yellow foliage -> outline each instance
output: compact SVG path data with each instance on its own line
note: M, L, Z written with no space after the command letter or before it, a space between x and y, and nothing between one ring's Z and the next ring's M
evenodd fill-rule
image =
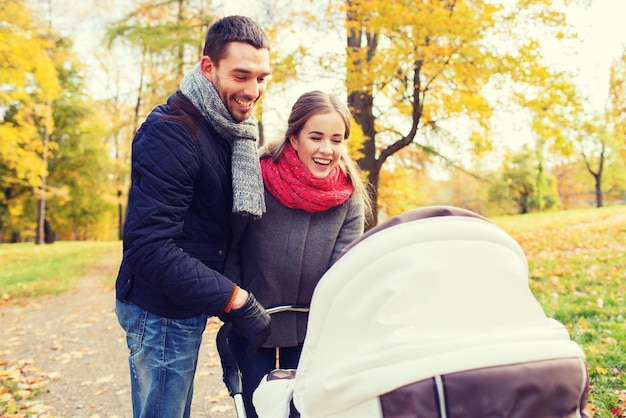
M361 127L351 118L351 131L350 136L347 142L347 147L349 155L356 161L363 157L365 155L361 152L365 139Z
M0 160L10 169L14 170L17 178L24 180L33 187L37 187L41 181L40 174L42 174L44 168L39 153L41 150L41 142L33 142L32 139L38 135L34 126L16 127L8 122L7 124L0 124Z
M534 0L495 2L488 0L459 0L452 2L415 0L352 0L331 2L328 15L343 15L347 39L346 56L346 86L348 94L361 93L376 103L368 109L354 109L372 116L360 119L376 129L367 133L376 144L363 159L368 167L375 167L379 156L395 152L412 142L419 142L417 131L432 130L439 139L445 139L436 129L448 120L469 120L466 131L459 137L450 136L444 140L453 142L470 141L475 153L491 150L493 109L500 103L506 104L517 103L534 115L534 133L539 138L551 138L550 148L568 154L568 136L564 128L580 110L572 81L546 66L541 55L541 42L548 38L558 41L574 37L566 24L564 12L551 0ZM485 95L485 87L497 87L508 86L496 97Z
M614 135L616 143L618 144L617 149L623 161L626 163L626 46L620 57L614 61L611 67L609 92L610 110L609 116L614 125Z
M2 88L0 92L0 114L4 115L10 105L15 109L11 121L0 124L0 161L15 172L17 178L22 179L35 188L41 183L40 175L46 175L46 168L42 160L42 152L46 152L43 147L42 126L51 134L54 128L50 105L60 94L61 90L54 62L50 57L53 43L48 34L41 32L45 26L28 9L23 1L7 0L0 0L0 84Z
M399 164L388 170L382 170L380 174L378 200L378 206L380 213L383 217L389 217L394 216L423 205L427 203L434 193L432 180L428 178L426 171L409 166ZM422 160L424 157L420 150L410 149L405 149L400 152L400 156L408 161L413 160Z

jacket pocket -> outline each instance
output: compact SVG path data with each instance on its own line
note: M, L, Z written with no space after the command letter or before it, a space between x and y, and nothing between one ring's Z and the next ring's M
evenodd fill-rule
M195 259L197 259L208 267L218 271L223 272L226 255L226 243L209 243L194 241L177 241L177 245L185 252Z

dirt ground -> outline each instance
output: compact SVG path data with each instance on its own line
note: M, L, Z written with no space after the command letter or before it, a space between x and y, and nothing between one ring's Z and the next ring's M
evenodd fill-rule
M111 279L115 274L119 261L112 260L79 282L75 288L60 295L32 298L22 303L6 302L0 305L0 350L9 361L28 361L31 369L50 379L42 389L42 393L33 399L31 414L41 418L121 418L132 417L126 343L124 334L117 321L114 311L114 292ZM205 332L195 381L192 417L228 418L236 416L233 404L222 381L222 371L215 345L215 335L219 326L218 321L210 321Z

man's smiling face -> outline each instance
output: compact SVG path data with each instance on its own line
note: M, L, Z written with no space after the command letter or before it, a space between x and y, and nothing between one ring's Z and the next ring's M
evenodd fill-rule
M229 46L226 54L216 65L209 57L204 56L201 61L201 67L204 74L214 85L219 95L232 117L239 122L246 120L251 116L255 104L265 91L267 80L270 74L270 55L268 49L258 49L246 43L232 42Z

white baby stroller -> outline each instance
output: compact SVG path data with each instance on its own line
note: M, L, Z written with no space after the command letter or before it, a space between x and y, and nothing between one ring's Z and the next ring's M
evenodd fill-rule
M583 417L589 386L585 356L580 346L571 340L565 326L546 315L529 290L527 260L519 244L503 230L475 213L455 207L435 206L411 211L384 222L353 243L321 280L315 291L310 309L308 330L297 372L276 371L265 378L254 393L254 403L260 418L275 418L297 416L319 418L390 418L427 417L456 418L509 417ZM224 377L230 392L234 394L227 380L234 374L229 365L224 365Z

